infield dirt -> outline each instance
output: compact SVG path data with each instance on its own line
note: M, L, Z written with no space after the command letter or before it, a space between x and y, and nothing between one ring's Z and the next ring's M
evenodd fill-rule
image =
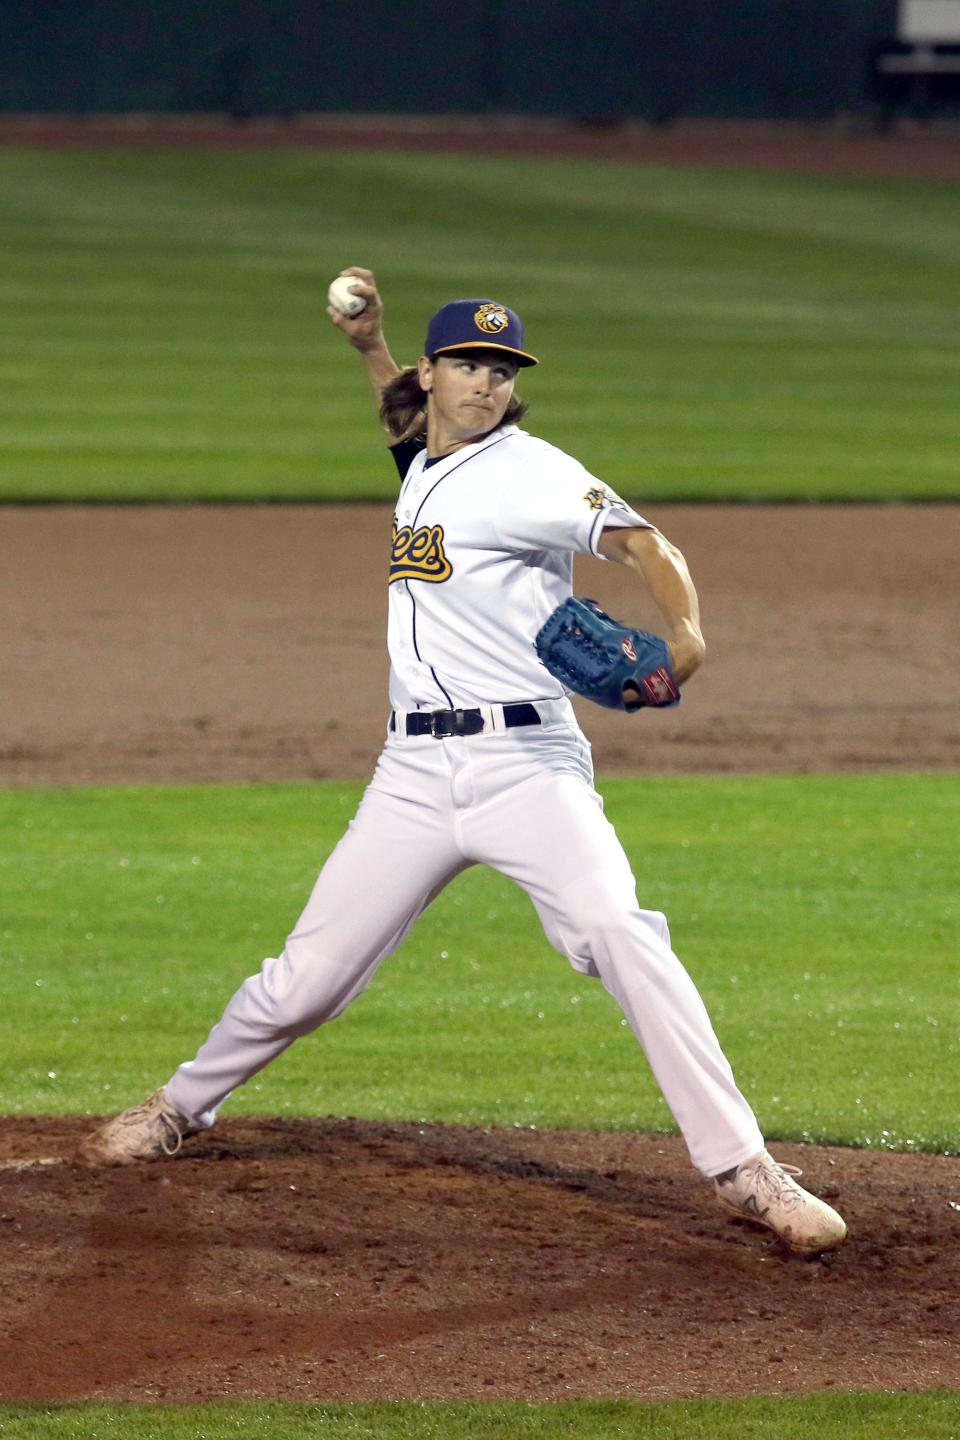
M18 697L0 711L0 785L367 777L372 770L387 724L386 583L392 514L386 506L237 506L224 507L0 507L1 672L7 694ZM955 768L960 754L960 506L703 506L653 506L647 514L686 554L701 594L708 658L676 710L624 717L582 701L577 710L593 745L597 773L710 773ZM625 568L589 558L578 560L575 586L618 616L656 629L660 621Z

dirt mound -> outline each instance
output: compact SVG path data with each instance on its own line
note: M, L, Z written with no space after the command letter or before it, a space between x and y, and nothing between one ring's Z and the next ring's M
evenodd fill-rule
M851 1227L850 1241L827 1262L788 1256L766 1230L725 1218L675 1139L651 1136L484 1130L332 1120L227 1120L168 1163L104 1172L84 1172L66 1160L89 1120L0 1120L0 1229L4 1239L0 1296L0 1395L9 1399L160 1399L185 1402L224 1396L311 1398L656 1397L811 1390L826 1387L960 1385L960 1249L957 1245L960 1159L777 1145L778 1158L803 1166L813 1187L843 1208Z

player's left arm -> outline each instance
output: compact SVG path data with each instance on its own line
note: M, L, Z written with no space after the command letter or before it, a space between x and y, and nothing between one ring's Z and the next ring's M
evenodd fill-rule
M705 657L705 647L700 625L699 600L684 555L657 530L637 527L608 527L603 530L597 549L605 558L624 565L638 574L667 623L668 631L666 636L675 680L681 685L695 672Z

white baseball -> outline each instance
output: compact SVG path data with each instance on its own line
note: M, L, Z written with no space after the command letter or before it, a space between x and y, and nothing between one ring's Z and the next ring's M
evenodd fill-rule
M339 276L330 285L328 292L328 303L345 316L352 318L361 313L366 306L367 301L364 296L353 293L349 287L359 282L356 276Z

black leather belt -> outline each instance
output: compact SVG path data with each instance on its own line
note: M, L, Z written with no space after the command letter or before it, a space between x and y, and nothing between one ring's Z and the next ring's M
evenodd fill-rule
M406 713L406 735L431 735L436 738L446 738L478 734L486 727L482 713L478 708ZM505 728L542 724L541 718L534 705L526 702L501 706ZM392 712L388 728L395 732L397 725L397 716Z

